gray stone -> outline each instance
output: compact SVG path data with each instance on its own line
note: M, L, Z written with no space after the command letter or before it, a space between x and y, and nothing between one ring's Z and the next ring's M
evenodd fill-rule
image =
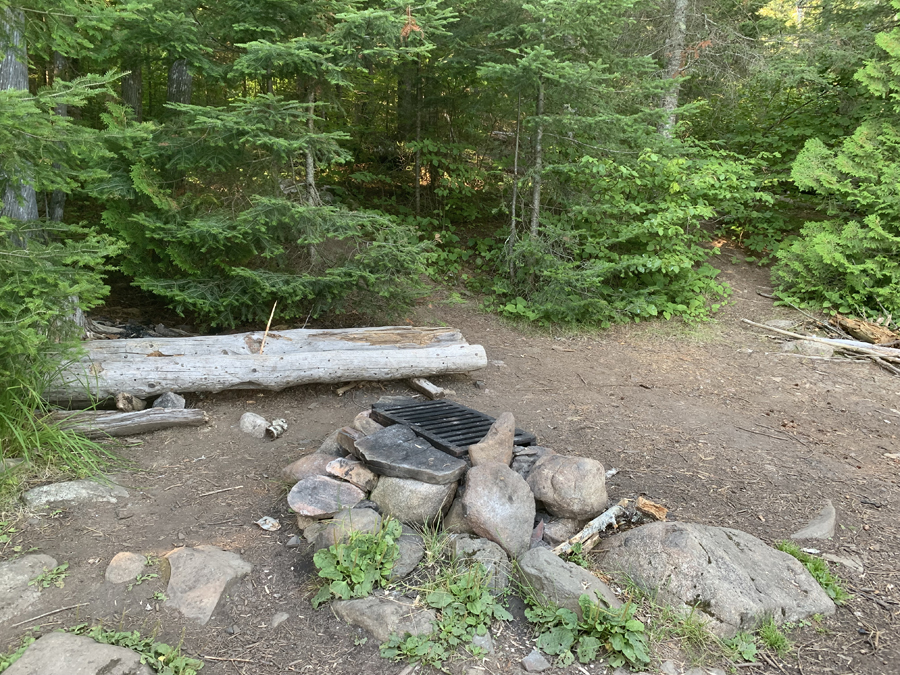
M363 508L367 508L375 511L380 513L378 505L374 502L368 499L364 499L358 503L352 508L356 509Z
M797 340L795 341L785 342L782 346L781 351L785 353L795 353L807 356L813 356L825 358L832 358L834 351L830 345L810 340Z
M433 632L433 623L437 618L432 610L422 609L390 598L370 596L362 599L337 600L332 603L332 607L338 618L351 625L360 627L372 634L379 642L387 641L392 633L416 635L429 634Z
M592 459L554 454L545 454L536 462L527 479L536 499L541 502L549 513L557 517L588 520L603 512L607 504L605 470L601 463Z
M375 511L368 509L344 509L338 513L316 537L315 542L315 549L319 550L340 543L348 543L353 532L373 534L379 531L382 521L381 516Z
M22 465L24 460L17 458L7 458L3 457L5 458L0 458L0 473L11 471Z
M828 615L836 610L833 602L800 562L791 556L771 548L755 537L737 530L679 522L655 522L605 539L600 551L603 570L624 574L645 591L657 593L659 601L679 607L686 605L696 608L711 618L710 627L721 636L727 637L739 631L753 631L765 617L773 617L776 622L794 622L817 613Z
M298 535L294 535L286 542L286 547L291 548L295 548L299 547L300 543L300 539Z
M146 401L128 392L119 392L115 397L115 405L118 410L124 412L133 412L145 410L147 406Z
M296 524L298 529L303 532L308 528L313 525L320 522L318 519L302 515L298 513L296 516Z
M561 559L548 548L538 547L528 551L518 559L517 572L524 586L531 589L538 598L573 611L580 617L583 613L578 603L581 594L588 594L594 602L601 602L605 607L614 608L620 607L621 603L610 588L605 583L585 569L573 563Z
M391 579L400 579L405 577L411 573L418 565L424 556L425 551L423 539L420 535L414 534L403 534L397 541L399 551L399 555L393 566L391 574Z
M382 476L370 497L378 506L382 514L392 516L405 523L422 525L428 523L432 523L441 516L451 503L456 489L456 483L441 485L433 484L410 479Z
M494 653L494 646L492 638L489 632L488 632L483 635L476 635L473 637L471 642L472 646L481 650L482 655L490 655Z
M770 327L777 328L783 330L792 330L797 326L797 322L789 320L779 319L773 319L765 322L765 325Z
M147 560L146 556L131 552L120 552L114 556L108 565L105 574L106 581L113 584L121 584L135 581L138 576L143 573L147 564Z
M117 503L119 498L128 497L128 491L123 487L112 484L103 484L90 480L77 480L46 485L34 488L24 493L23 498L28 507L34 508L57 502L78 503L93 503L100 502Z
M376 485L378 480L378 476L370 470L361 462L357 460L349 458L336 458L327 463L326 470L329 474L347 481L357 486L365 492L371 491Z
M550 662L537 649L533 649L526 657L521 660L521 664L527 672L543 672L551 667Z
M463 567L468 567L474 564L481 564L484 569L490 590L498 593L503 591L509 586L509 572L510 566L508 557L501 547L494 542L483 538L471 537L467 535L459 535L453 538L452 548L454 556Z
M465 518L475 533L497 543L513 558L528 550L530 546L535 510L534 497L525 480L510 468L500 463L487 463L472 468L468 471L466 489L462 502Z
M286 612L279 612L274 615L270 621L270 628L274 629L276 628L285 621L289 619L289 614Z
M246 412L241 417L239 423L239 427L241 431L258 439L265 439L266 428L269 424L267 420L258 414L250 412Z
M505 412L496 419L483 439L477 443L470 446L468 451L471 464L475 466L489 462L497 462L509 466L513 458L513 452L515 429L515 419L511 413Z
M298 459L286 466L281 471L281 475L284 480L293 484L311 476L319 475L324 476L329 475L327 469L328 464L335 459L327 455L318 453L311 453Z
M552 449L541 446L515 446L513 449L514 456L510 467L526 479L537 461L546 454L556 454Z
M45 571L54 569L57 565L57 561L48 555L38 554L29 554L13 560L0 562L0 623L4 622L25 610L40 597L39 589L35 586L29 586L29 582L39 576Z
M678 667L673 660L669 659L661 663L659 667L660 675L681 675L681 671Z
M326 521L315 521L303 530L304 539L309 543L315 543L318 537L324 530L328 528L329 523Z
M345 457L349 453L338 443L338 436L341 429L337 429L327 436L315 452L319 454L329 455L333 458L338 457Z
M836 511L831 501L827 500L823 508L816 517L811 520L805 527L791 535L791 539L829 539L834 535L836 519Z
M423 482L443 485L456 482L466 471L467 465L464 461L439 450L423 439L417 437L410 428L400 425L393 425L364 438L356 442L357 456L364 461L369 468L379 475L418 480Z
M99 643L87 636L80 636L62 632L54 632L45 635L30 645L18 660L4 671L5 675L153 675L153 671L146 664L142 664L140 654L126 648Z
M557 546L581 531L586 522L585 520L564 518L551 518L544 521L543 540L553 547Z
M448 533L467 534L474 534L474 531L469 524L465 517L464 512L461 492L463 492L461 487L456 496L442 522L443 530Z
M308 477L298 482L291 490L288 495L288 503L291 509L302 515L320 519L332 517L343 508L351 508L365 497L364 493L354 485L325 476L317 475Z
M369 417L371 411L365 411L358 414L351 426L366 436L371 435L385 428L385 427Z
M152 405L153 408L176 409L184 409L186 404L185 398L176 393L169 391L164 393L155 400Z
M192 548L186 547L177 549L166 555L171 567L171 573L167 589L168 600L166 604L178 610L186 617L205 625L219 606L222 598L243 577L251 572L252 566L235 553L223 550L211 545L203 545Z

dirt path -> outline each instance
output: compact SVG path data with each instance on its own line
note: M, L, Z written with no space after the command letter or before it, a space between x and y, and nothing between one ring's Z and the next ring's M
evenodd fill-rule
M898 462L884 455L900 452L900 380L866 363L835 363L778 355L778 343L746 329L738 319L799 318L793 311L776 308L756 291L769 288L765 270L725 263L722 276L734 286L732 302L712 324L689 330L666 324L620 327L592 336L528 335L472 308L433 301L419 308L415 323L458 326L470 342L485 345L490 366L473 377L439 377L436 382L455 391L454 399L493 415L512 410L520 426L536 432L540 443L561 452L592 457L621 470L609 483L610 499L643 494L668 506L674 519L738 528L772 543L789 536L831 499L839 515L834 541L808 542L825 552L858 560L865 572L836 568L847 587L861 591L825 625L825 634L804 626L790 634L796 646L787 657L749 672L886 674L900 672L898 498ZM100 618L113 628L159 631L160 639L183 643L187 652L210 657L203 675L273 675L291 672L397 673L403 666L381 660L376 644L338 622L327 609L314 612L307 599L316 585L309 552L284 546L296 531L277 477L280 469L383 395L407 393L402 384L360 386L339 398L331 386L304 387L275 394L231 393L190 399L188 404L208 410L212 422L207 428L154 433L123 451L141 470L125 478L132 492L126 504L79 507L22 521L23 529L8 546L33 547L71 565L64 589L50 587L24 617L83 602L87 606L46 618L41 625L46 630ZM114 595L101 589L106 563L121 550L160 556L176 546L205 543L240 552L254 567L251 577L230 600L227 610L203 628L193 627L151 597L165 586L157 577ZM236 430L239 416L247 410L288 419L289 431L275 442L255 441ZM511 629L498 637L499 655L483 672L519 673L518 662L528 651L526 635ZM279 518L286 527L266 534L251 523L265 514ZM0 645L16 644L28 626L11 629L8 623L0 628ZM284 610L291 618L274 630L268 627L271 617ZM475 660L451 664L453 672L464 672ZM573 666L571 672L603 672L599 666L586 670Z

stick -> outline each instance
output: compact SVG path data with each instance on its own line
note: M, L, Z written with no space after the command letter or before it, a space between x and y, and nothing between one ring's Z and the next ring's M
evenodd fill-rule
M271 311L264 334L261 344L259 354L263 355L267 337L271 324L277 304L277 300L276 300Z
M14 628L48 616L72 609L88 605L90 603L82 603L73 605L54 610L11 625L10 628Z
M900 357L895 357L876 350L844 344L828 338L821 338L814 336L808 336L791 332L757 323L746 319L740 319L745 323L762 329L780 334L797 339L806 340L823 343L837 349L852 351L869 356L874 356L890 360Z
M255 663L255 660L244 659L240 658L224 657L215 657L206 655L202 655L201 658L204 659L216 661L230 661L248 663Z
M791 440L797 440L780 437L773 435L748 429L736 426L735 428L746 432L763 436L782 441L787 442Z
M590 521L581 531L552 550L555 554L560 555L571 551L575 544L582 543L596 533L601 531L605 531L609 526L615 526L616 522L616 517L623 514L630 500L622 499L615 505L607 510L599 516Z
M203 497L212 495L224 492L239 489L244 487L242 486L237 486L216 490L199 495L199 497Z

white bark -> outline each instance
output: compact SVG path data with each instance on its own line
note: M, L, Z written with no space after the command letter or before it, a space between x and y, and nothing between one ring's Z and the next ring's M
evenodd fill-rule
M541 198L542 168L542 146L544 101L544 90L543 79L539 77L536 111L537 122L535 142L535 151L534 174L532 194L532 208L530 228L531 237L536 238L539 233Z
M179 426L202 426L208 422L208 416L204 411L195 409L164 409L158 408L132 412L88 411L71 412L61 411L52 413L49 417L59 423L60 428L72 430L83 436L90 438L121 437Z
M688 0L673 0L673 15L665 50L667 59L667 66L664 75L666 79L674 79L682 76L686 28L686 21ZM680 83L675 82L663 96L661 106L666 113L666 118L659 128L659 132L667 138L671 138L676 122L675 110L678 106Z

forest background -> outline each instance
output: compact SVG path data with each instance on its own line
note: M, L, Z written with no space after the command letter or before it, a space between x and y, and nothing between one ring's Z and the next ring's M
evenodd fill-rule
M400 311L421 294L423 274L479 296L487 309L534 322L599 325L657 317L702 320L713 314L730 291L709 262L723 236L741 244L751 260L770 265L781 301L867 317L900 315L900 55L899 0L534 0L428 0L414 5L378 0L139 0L0 0L0 377L7 385L0 407L7 440L39 404L39 390L79 331L70 318L101 303L110 280L134 284L206 329L260 324L278 301L278 323L301 323L341 311L374 318Z

